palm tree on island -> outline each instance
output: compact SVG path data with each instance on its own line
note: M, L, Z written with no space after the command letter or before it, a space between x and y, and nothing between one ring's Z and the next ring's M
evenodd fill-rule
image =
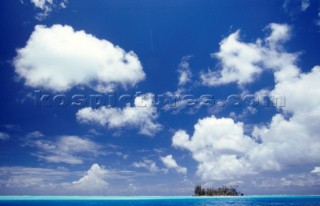
M216 189L212 187L210 188L202 188L202 186L200 185L196 185L194 191L194 196L243 196L243 194L237 191L236 188L232 187L228 187L224 186Z

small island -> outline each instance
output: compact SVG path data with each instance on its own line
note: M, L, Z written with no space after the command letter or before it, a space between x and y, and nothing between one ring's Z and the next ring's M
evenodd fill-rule
M232 187L228 187L224 186L216 189L212 187L210 188L202 188L202 186L200 185L196 185L194 191L194 196L243 196L243 194L237 191L236 188Z

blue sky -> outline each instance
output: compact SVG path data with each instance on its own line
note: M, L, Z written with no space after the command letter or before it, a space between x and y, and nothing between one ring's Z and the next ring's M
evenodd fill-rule
M0 69L1 94L0 109L0 195L191 195L195 184L218 187L223 185L238 186L240 191L246 194L320 194L320 142L319 138L320 110L320 68L319 63L320 2L316 0L255 1L251 0L183 1L127 1L19 0L1 2Z

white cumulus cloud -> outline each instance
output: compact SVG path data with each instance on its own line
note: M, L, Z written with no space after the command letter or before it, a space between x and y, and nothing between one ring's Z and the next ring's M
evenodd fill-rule
M165 166L169 169L173 169L177 171L178 173L185 174L187 173L187 168L180 166L179 166L175 160L172 155L168 155L164 157L160 157L161 160Z
M283 166L290 165L316 164L320 159L320 144L318 136L320 130L318 125L320 124L320 94L318 90L313 88L318 88L320 84L318 80L320 77L320 66L313 68L311 72L307 73L302 73L298 70L296 71L297 75L288 76L277 83L276 82L275 88L271 93L272 95L277 94L283 94L286 98L286 106L279 108L282 112L274 116L269 124L262 126L256 126L253 135L258 138L264 143L256 150L257 155L262 155L261 151L265 152L263 156Z
M272 70L274 77L274 88L266 93L273 97L280 96L285 97L285 106L279 103L277 99L272 99L278 110L270 122L254 126L252 134L244 134L245 125L241 122L235 122L229 118L217 118L213 116L199 120L195 127L194 133L191 137L183 130L177 131L172 140L174 147L186 149L192 152L193 157L198 163L197 173L205 180L210 180L236 177L247 174L268 171L290 170L296 167L312 167L320 162L320 144L319 139L320 127L320 91L315 88L320 88L320 66L315 66L310 72L304 72L297 66L298 54L286 52L282 43L290 39L290 26L273 23L269 25L272 33L263 40L264 47L260 40L255 43L245 43L237 41L237 33L231 35L222 42L219 54L222 59L227 57L226 64L237 70L223 69L220 77L214 80L226 83L235 82L241 84L244 79L252 81L252 76L255 72L243 79L241 75L235 76L231 74L242 73L242 66L248 63L250 69L245 71L258 71L262 68ZM251 58L258 61L260 65L255 65Z
M102 126L106 126L109 128L116 128L131 127L138 128L140 133L144 135L151 136L153 135L161 129L161 125L155 122L158 116L157 112L157 108L153 105L152 100L153 99L151 94L147 94L145 95L136 97L134 101L134 106L132 107L128 106L122 109L118 108L112 108L103 106L97 109L93 109L89 107L79 110L76 115L78 121L82 123L96 123Z
M218 119L213 116L208 118L200 119L195 126L195 130L191 138L183 129L176 132L172 139L172 145L177 148L187 149L191 152L194 159L199 163L197 173L202 179L207 180L218 179L233 178L235 177L254 173L253 169L250 164L246 154L249 149L255 144L253 140L244 134L242 123L235 123L231 118L224 118Z
M264 56L265 68L272 68L275 82L274 89L268 92L272 96L280 95L285 97L286 103L285 107L276 103L276 99L273 100L278 109L278 113L273 116L270 122L263 125L258 125L254 127L252 134L248 136L244 135L243 129L245 125L241 122L235 123L232 119L211 117L199 120L195 127L194 133L191 137L183 130L178 131L173 137L173 146L191 151L194 159L198 162L198 169L197 173L204 179L217 179L230 178L247 174L265 171L277 171L286 169L289 170L297 167L308 166L308 167L316 165L320 160L320 144L319 139L320 127L320 95L319 90L315 89L320 87L320 67L316 66L309 72L302 72L296 64L297 59L297 55L288 53L277 45L276 41L286 41L288 37L285 27L281 28L274 32L268 37L270 47L277 47L277 51L273 50L268 56ZM279 25L271 25L271 27L278 27Z
M89 170L88 170L86 175L83 176L83 177L76 181L72 182L72 188L75 189L87 191L94 190L94 191L106 189L108 187L108 183L106 180L106 179L108 176L109 172L104 167L97 164L93 164Z
M55 25L49 28L42 25L37 25L30 37L25 47L17 50L17 55L14 60L14 64L15 70L19 77L25 80L25 85L35 88L41 88L57 92L67 91L75 86L86 86L100 92L106 92L111 90L120 85L124 87L133 86L144 79L145 77L140 61L134 52L126 52L121 48L106 40L99 39L90 34L88 34L84 31L75 31L71 26Z

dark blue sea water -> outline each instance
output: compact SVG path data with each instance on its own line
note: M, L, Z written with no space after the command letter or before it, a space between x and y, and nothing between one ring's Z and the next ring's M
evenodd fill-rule
M0 197L0 205L16 206L20 205L27 206L83 206L87 205L98 206L320 206L320 196L258 196L236 197L213 197L209 198L203 197L135 197L48 197L14 196L9 197Z

